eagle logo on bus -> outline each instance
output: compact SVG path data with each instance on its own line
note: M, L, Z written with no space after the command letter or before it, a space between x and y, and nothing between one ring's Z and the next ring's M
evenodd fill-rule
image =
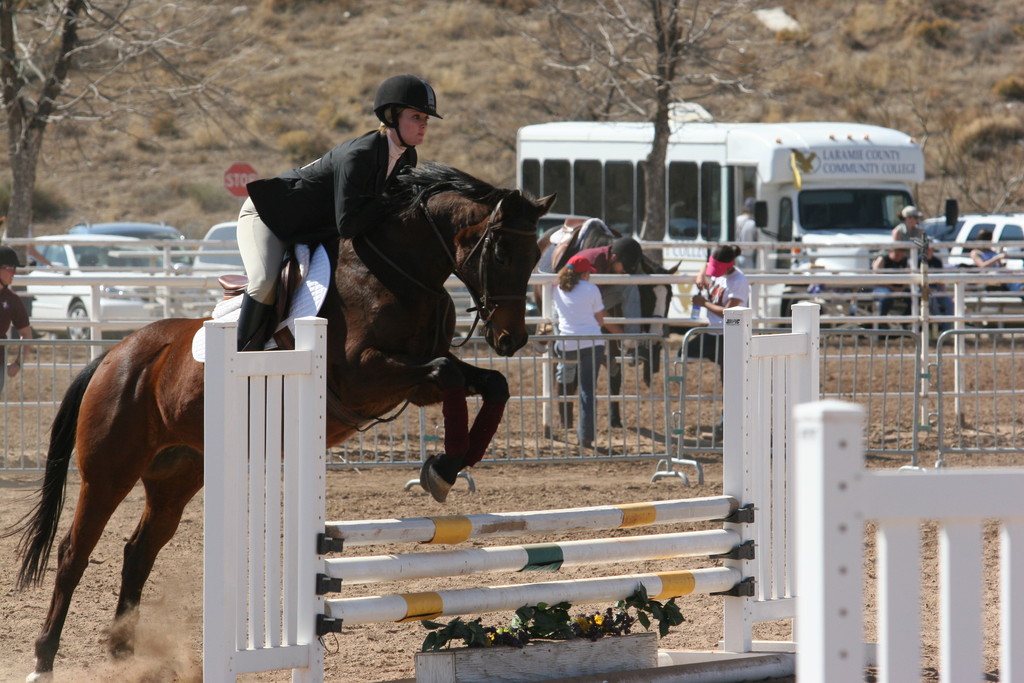
M795 149L791 149L794 163L802 174L810 174L815 172L820 165L820 161L816 152L812 152L805 154Z

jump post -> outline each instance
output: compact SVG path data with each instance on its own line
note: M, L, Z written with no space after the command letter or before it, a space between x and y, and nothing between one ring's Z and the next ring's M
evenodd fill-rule
M709 498L547 511L336 523L325 523L324 398L325 322L317 319L297 320L295 351L235 353L234 324L207 322L206 446L207 460L205 499L204 679L229 680L245 672L292 669L292 681L323 681L323 650L317 638L348 623L412 620L515 608L539 602L610 602L629 597L642 582L651 597L665 599L697 592L726 593L724 650L735 652L772 649L792 651L792 643L770 645L751 641L754 622L795 616L791 573L794 560L791 516L786 513L792 494L792 403L817 398L818 306L797 303L792 333L753 336L750 309L726 311L725 357L741 360L726 365L725 392L742 395L742 408L727 410L724 495ZM398 575L415 565L418 576L449 576L488 571L589 564L610 553L616 561L704 555L726 556L723 567L518 585L328 600L322 595L340 589L341 581L364 581L375 574ZM610 529L725 518L724 529L556 544L539 544L367 558L324 559L346 545L400 541L451 544L474 538L582 528ZM248 406L246 428L225 428L225 406Z

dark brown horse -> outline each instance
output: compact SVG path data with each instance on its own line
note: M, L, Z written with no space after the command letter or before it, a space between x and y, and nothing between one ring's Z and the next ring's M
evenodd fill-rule
M408 401L418 406L444 402L445 455L431 461L420 476L435 498L443 499L459 470L480 460L496 429L508 397L507 383L500 373L471 366L452 356L449 345L455 325L454 307L442 284L454 271L475 297L488 344L507 357L526 344L525 302L528 279L537 259L536 224L555 199L532 200L516 190L498 189L446 166L428 165L402 177L401 190L387 202L384 223L370 233L331 246L334 283L320 313L328 321L327 444L339 444L366 423ZM203 485L203 367L191 356L191 341L202 320L173 319L156 322L134 333L84 369L72 383L54 418L44 479L36 508L8 535L22 533L19 587L40 583L57 530L70 458L75 448L82 483L73 524L58 546L58 565L50 607L35 645L36 667L29 681L49 678L72 595L110 516L140 479L146 491L146 509L125 548L121 588L108 646L115 657L132 654L135 612L157 554L175 533L184 508ZM484 401L470 430L465 395L480 394Z

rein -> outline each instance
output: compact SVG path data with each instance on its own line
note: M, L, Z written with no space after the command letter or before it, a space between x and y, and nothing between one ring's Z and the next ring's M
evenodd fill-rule
M483 288L482 296L462 275L454 254L448 247L436 222L423 201L419 204L424 216L441 243L452 265L454 274L465 284L475 305L466 312L475 312L474 320L469 332L460 344L450 343L451 348L459 348L467 343L475 331L480 320L488 321L497 304L492 302L503 300L525 300L527 295L490 295L488 284L488 271L486 265L490 260L484 257L486 252L494 251L494 234L500 232L533 237L534 231L508 228L496 223L495 219L501 208L500 200L487 220L484 233L470 251L465 260L467 264L482 246L482 252L478 261L478 278Z

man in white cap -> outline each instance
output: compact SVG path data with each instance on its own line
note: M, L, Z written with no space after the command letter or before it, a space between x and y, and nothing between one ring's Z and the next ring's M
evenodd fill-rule
M920 226L920 222L923 216L919 209L912 205L908 205L901 210L900 217L904 221L894 227L892 231L892 237L895 242L902 242L915 240L923 237L923 231Z

